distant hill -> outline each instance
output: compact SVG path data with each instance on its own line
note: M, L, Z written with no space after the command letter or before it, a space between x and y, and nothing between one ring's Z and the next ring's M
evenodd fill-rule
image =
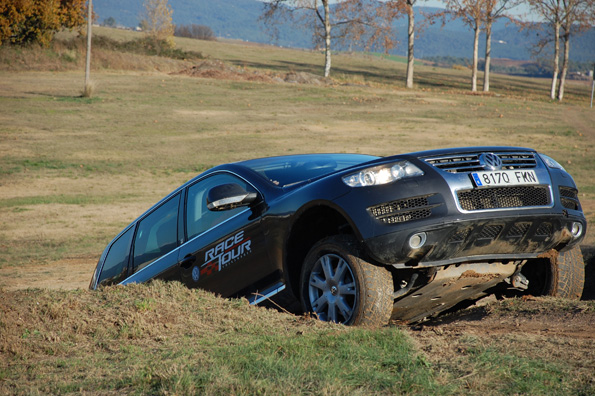
M179 25L196 24L209 26L218 37L237 39L254 42L274 44L284 46L307 48L313 47L310 33L291 26L281 27L279 38L275 41L268 35L259 19L262 13L263 5L259 0L169 0L173 13L174 23ZM417 58L448 56L463 58L472 58L473 33L461 20L448 22L443 28L440 24L431 25L424 31L417 34L415 52ZM531 47L537 40L537 34L533 31L521 31L515 24L507 24L501 20L497 22L494 28L492 47L492 56L496 58L507 58L515 60L531 60ZM142 0L104 0L94 3L94 9L100 23L111 16L118 25L129 27L138 26L143 9ZM595 62L595 28L588 33L575 37L571 43L571 59L576 62ZM407 21L405 17L395 22L396 36L400 44L390 52L399 55L406 55ZM439 10L431 7L416 7L416 21L421 22L423 18L422 12L429 13ZM480 36L480 58L485 50L485 36Z

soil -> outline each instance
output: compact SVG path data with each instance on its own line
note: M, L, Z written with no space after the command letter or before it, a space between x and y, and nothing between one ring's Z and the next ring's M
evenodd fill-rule
M431 321L410 327L411 334L418 338L423 339L427 333L436 334L448 337L458 336L464 333L480 337L487 337L504 336L516 333L520 333L554 337L566 337L578 339L595 340L595 333L592 329L595 322L595 310L582 307L580 302L576 307L571 305L561 308L554 303L555 299L548 297L535 297L529 296L522 299L524 308L517 311L508 308L515 303L513 299L498 301L493 295L478 302L475 306L438 317ZM500 306L504 306L505 310L499 310Z

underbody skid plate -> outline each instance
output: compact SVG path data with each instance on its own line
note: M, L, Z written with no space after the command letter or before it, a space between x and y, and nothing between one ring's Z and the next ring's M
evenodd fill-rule
M496 285L514 274L518 267L518 262L511 262L506 264L498 263L471 263L447 266L439 269L435 274L432 280L426 285L396 301L393 307L392 319L406 323L414 323L444 311L467 299L473 300L484 296L486 290Z

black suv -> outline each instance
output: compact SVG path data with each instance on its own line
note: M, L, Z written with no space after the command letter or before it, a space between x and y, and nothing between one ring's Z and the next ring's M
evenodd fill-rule
M584 265L579 246L587 227L573 179L554 159L527 148L499 147L473 147L429 151L385 157L348 154L309 154L257 159L218 166L205 172L171 193L124 229L103 251L89 287L147 281L155 278L180 281L191 287L200 287L225 296L246 296L252 304L273 298L293 311L312 312L321 319L347 324L382 325L391 318L406 322L418 322L467 300L472 301L491 293L525 293L580 298L584 282Z

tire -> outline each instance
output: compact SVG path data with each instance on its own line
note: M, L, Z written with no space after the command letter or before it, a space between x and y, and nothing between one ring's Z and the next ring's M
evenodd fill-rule
M570 249L556 254L550 254L549 257L533 260L525 264L521 272L529 279L529 288L526 293L538 296L544 295L577 300L581 298L583 291L585 279L585 267L580 247L577 245Z
M566 251L560 252L556 260L551 260L553 277L552 275L548 295L575 300L580 300L583 292L585 279L585 265L580 247L577 245Z
M301 289L300 296L304 312L313 313L320 319L326 321L332 321L346 325L381 326L387 324L391 316L393 303L393 283L391 273L385 268L373 265L364 260L359 250L357 241L352 236L333 236L324 239L315 244L306 256L302 269L300 281Z

